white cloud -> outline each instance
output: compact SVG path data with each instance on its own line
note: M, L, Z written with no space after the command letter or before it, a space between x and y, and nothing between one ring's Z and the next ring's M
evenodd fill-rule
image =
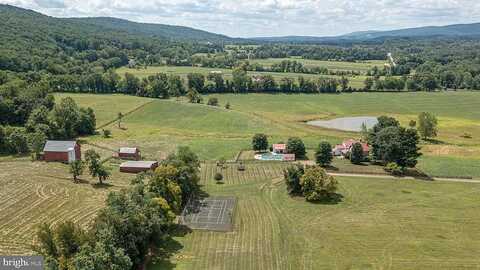
M33 9L48 15L65 17L76 16L112 16L144 22L160 23L182 25L199 28L205 30L235 36L307 35L334 35L363 30L380 30L429 25L441 25L457 23L466 23L480 21L480 5L479 0L323 0L140 0L0 0L0 3L5 3Z

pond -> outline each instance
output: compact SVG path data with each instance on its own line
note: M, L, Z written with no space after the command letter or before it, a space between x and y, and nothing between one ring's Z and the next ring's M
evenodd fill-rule
M362 128L362 124L366 123L365 124L368 130L378 123L377 117L369 117L365 116L363 117L350 117L338 118L330 120L322 120L310 121L306 123L309 125L327 128L331 129L335 129L339 130L346 131L360 132Z

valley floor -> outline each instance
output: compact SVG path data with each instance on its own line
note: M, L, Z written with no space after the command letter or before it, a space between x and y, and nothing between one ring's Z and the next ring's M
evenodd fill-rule
M228 233L189 231L181 232L170 245L173 255L170 262L152 262L148 269L445 269L478 269L480 262L475 253L480 247L480 221L476 218L480 213L478 202L480 184L474 183L387 179L381 176L383 169L375 166L353 166L347 162L336 160L334 164L340 172L381 174L375 177L336 176L340 183L340 200L333 204L310 204L299 198L292 198L287 195L282 178L283 163L262 163L250 161L252 154L245 150L239 158L246 161L246 172L240 172L231 164L222 172L225 178L224 185L216 184L212 177L218 169L212 161L224 157L233 161L241 150L249 149L252 135L260 132L268 134L270 142L285 141L293 135L304 139L311 159L313 150L322 139L337 143L347 138L356 138L358 134L307 126L303 121L348 116L377 116L385 114L397 117L404 125L424 110L438 115L440 131L437 141L421 143L423 155L417 167L431 175L445 177L471 177L480 179L480 93L463 92L459 93L410 93L392 94L372 93L329 95L215 95L220 101L221 107L189 104L182 100L156 100L114 95L57 94L56 99L70 95L82 106L91 106L96 111L99 127L112 130L112 138L104 138L100 135L84 138L83 151L93 147L106 159L120 146L139 146L146 159L161 159L180 145L190 146L202 159L202 189L210 195L231 195L239 198L234 219L235 231ZM113 172L109 186L97 187L96 180L85 176L81 184L73 184L66 165L53 163L32 162L26 157L0 157L0 254L24 254L29 252L37 226L44 222L58 222L69 218L86 226L103 205L107 193L127 186L133 176L119 173L117 161L106 162ZM119 129L115 119L118 112L126 113ZM229 111L222 107L227 101L233 106ZM472 138L463 138L467 132Z

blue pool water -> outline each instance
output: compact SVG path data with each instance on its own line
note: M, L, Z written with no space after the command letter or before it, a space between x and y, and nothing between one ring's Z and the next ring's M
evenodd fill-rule
M283 161L284 155L282 154L264 153L266 154L261 154L257 155L259 158L256 157L256 160L257 159L265 161Z

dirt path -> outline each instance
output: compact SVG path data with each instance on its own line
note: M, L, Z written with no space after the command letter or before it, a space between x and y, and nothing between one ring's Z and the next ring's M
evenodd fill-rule
M330 175L335 176L357 177L360 178L375 178L386 179L384 178L391 179L404 179L413 180L418 179L420 178L411 177L405 176L407 177L398 177L390 175L380 175L360 174L339 173L329 173ZM467 179L447 178L433 178L432 181L456 182L465 183L480 183L480 180Z

